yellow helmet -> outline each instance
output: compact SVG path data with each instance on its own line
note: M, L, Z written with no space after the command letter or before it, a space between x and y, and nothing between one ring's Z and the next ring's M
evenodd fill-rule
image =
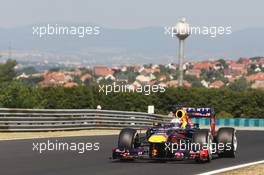
M186 128L187 124L188 124L186 118L184 118L186 115L186 111L184 110L177 110L176 113L176 117L180 119L181 121L181 128Z
M184 110L177 110L176 113L176 117L180 119L186 115L186 111Z

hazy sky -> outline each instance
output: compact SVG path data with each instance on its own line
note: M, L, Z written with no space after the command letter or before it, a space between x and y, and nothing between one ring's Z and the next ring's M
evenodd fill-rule
M24 26L33 24L54 22L53 23L61 22L70 23L93 23L102 26L112 28L136 28L150 26L158 26L171 25L177 22L177 19L182 16L185 16L190 23L194 25L218 25L231 26L235 29L240 29L254 27L264 27L264 1L258 0L243 1L239 0L235 1L227 0L216 1L208 0L193 1L183 0L126 0L85 0L1 0L0 11L0 27L11 27Z

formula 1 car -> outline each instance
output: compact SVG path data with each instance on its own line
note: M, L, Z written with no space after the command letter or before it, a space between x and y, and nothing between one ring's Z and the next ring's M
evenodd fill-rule
M122 160L146 159L167 161L168 160L182 160L191 159L197 162L210 162L214 154L219 156L217 157L235 157L237 146L236 130L234 128L228 127L219 128L217 133L215 127L216 121L213 109L209 108L201 108L185 107L181 106L181 110L184 110L190 118L197 117L203 117L210 118L210 129L201 129L198 124L193 124L192 127L182 128L171 123L159 123L152 127L147 129L146 133L142 135L138 133L136 129L128 128L122 129L119 135L118 144L117 148L114 148L112 152L112 158ZM178 118L183 117L181 112L177 112L180 110L175 110Z

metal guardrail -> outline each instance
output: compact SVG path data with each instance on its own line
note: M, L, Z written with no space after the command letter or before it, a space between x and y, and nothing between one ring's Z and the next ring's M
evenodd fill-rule
M154 122L167 122L172 119L168 116L138 112L119 111L107 110L78 109L73 110L65 109L18 109L0 108L0 131L45 131L68 130L95 129L118 129L126 127L139 128L149 127L153 125ZM256 127L264 127L264 119L251 119L239 118L235 119L229 118L224 119L217 119L216 125L225 126L233 126ZM198 123L201 125L209 125L209 118L193 118L193 123Z
M43 109L16 109L0 108L0 131L45 131L68 130L95 129L111 128L114 129L120 128L127 127L139 128L152 126L154 122L165 122L169 119L167 116L138 112L116 111L102 110L80 109L76 110L62 109L51 110Z

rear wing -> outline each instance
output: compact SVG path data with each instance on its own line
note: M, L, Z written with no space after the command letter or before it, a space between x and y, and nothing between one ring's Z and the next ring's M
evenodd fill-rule
M186 111L190 118L191 117L208 117L212 118L210 117L214 116L214 112L212 108L200 108L186 107L182 107L182 109Z
M207 107L191 107L187 106L177 105L175 109L176 109L176 111L180 109L185 110L187 114L190 118L194 118L205 117L210 118L210 127L212 135L214 136L216 135L215 128L216 121L215 114L213 108Z
M187 115L190 117L207 117L209 118L214 116L214 112L213 108L207 107L193 107L182 105L175 105L174 108L174 112L176 112L176 111L181 109L186 111Z

